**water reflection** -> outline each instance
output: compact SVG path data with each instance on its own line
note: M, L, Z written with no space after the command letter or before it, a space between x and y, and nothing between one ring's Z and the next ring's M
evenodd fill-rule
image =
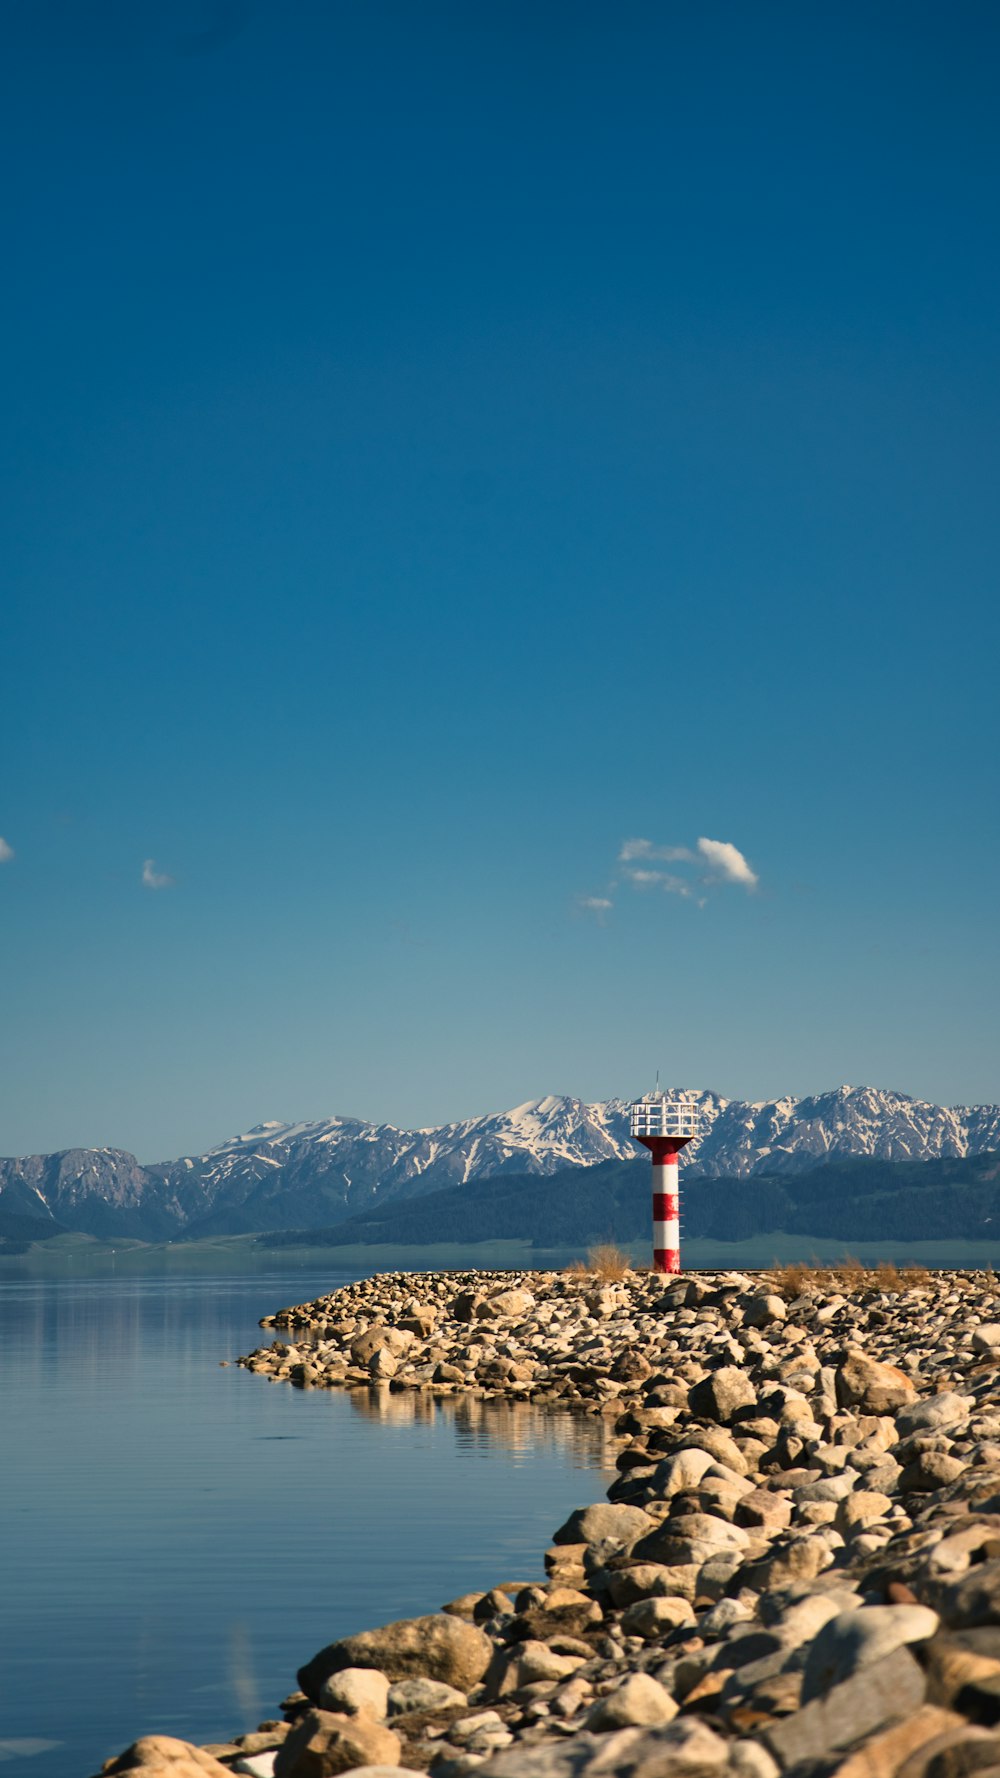
M391 1390L387 1382L349 1391L350 1408L362 1417L397 1426L430 1425L439 1419L452 1424L457 1448L481 1450L499 1446L519 1460L531 1459L543 1452L556 1452L575 1467L588 1470L605 1469L613 1473L618 1445L613 1436L613 1419L550 1406L542 1407L523 1400L488 1398L460 1395L439 1397L419 1390Z
M309 1277L44 1280L0 1284L0 1421L7 1429L0 1539L5 1611L0 1618L0 1669L5 1675L0 1762L20 1761L37 1778L96 1771L106 1757L151 1729L197 1741L221 1740L275 1709L303 1659L337 1636L420 1612L514 1573L542 1577L541 1553L570 1509L602 1495L612 1457L606 1420L526 1403L375 1389L300 1390L266 1382L227 1361L259 1342L258 1320L280 1301L306 1300L349 1280L328 1272Z

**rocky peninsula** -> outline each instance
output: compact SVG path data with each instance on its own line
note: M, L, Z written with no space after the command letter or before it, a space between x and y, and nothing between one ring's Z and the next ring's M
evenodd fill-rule
M765 1279L732 1272L680 1276L477 1272L378 1276L267 1319L284 1337L240 1360L249 1370L295 1385L522 1397L604 1416L618 1443L617 1477L604 1501L581 1505L553 1534L542 1584L498 1582L426 1616L340 1639L306 1662L278 1717L227 1744L203 1748L151 1734L104 1767L105 1773L167 1778L322 1778L347 1771L368 1778L427 1771L442 1778L742 1778L957 1778L1000 1771L1000 1287L992 1273L820 1272L794 1267Z

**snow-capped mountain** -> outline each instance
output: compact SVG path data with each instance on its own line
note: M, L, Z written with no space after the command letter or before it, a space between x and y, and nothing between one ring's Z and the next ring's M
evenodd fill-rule
M408 1197L478 1178L511 1173L547 1175L564 1168L639 1155L628 1133L629 1101L618 1099L589 1104L567 1096L549 1096L508 1110L429 1129L407 1130L341 1117L306 1124L264 1123L200 1156L143 1167L122 1150L81 1150L0 1162L0 1208L45 1217L92 1234L151 1238L324 1226L386 1199ZM865 1155L892 1160L961 1156L1000 1148L1000 1105L944 1108L890 1090L844 1087L816 1097L759 1103L728 1101L708 1090L691 1093L703 1113L704 1134L681 1154L690 1171L719 1177L802 1171L829 1159Z

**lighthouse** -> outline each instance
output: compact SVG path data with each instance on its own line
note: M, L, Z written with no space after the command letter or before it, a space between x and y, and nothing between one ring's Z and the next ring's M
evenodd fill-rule
M632 1105L630 1126L632 1138L651 1151L652 1168L653 1269L657 1272L672 1274L680 1272L680 1246L678 1156L680 1149L701 1133L700 1112L692 1095L662 1092L658 1089Z

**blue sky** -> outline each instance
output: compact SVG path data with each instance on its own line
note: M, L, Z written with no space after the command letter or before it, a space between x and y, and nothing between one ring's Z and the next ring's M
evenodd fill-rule
M665 1079L755 1098L865 1081L952 1103L997 1099L997 778L998 14L989 5L485 4L40 3L5 16L0 109L5 165L17 170L5 228L0 790L2 969L0 1152L112 1143L151 1159L197 1150L255 1121L343 1113L423 1125L561 1091L599 1098Z

